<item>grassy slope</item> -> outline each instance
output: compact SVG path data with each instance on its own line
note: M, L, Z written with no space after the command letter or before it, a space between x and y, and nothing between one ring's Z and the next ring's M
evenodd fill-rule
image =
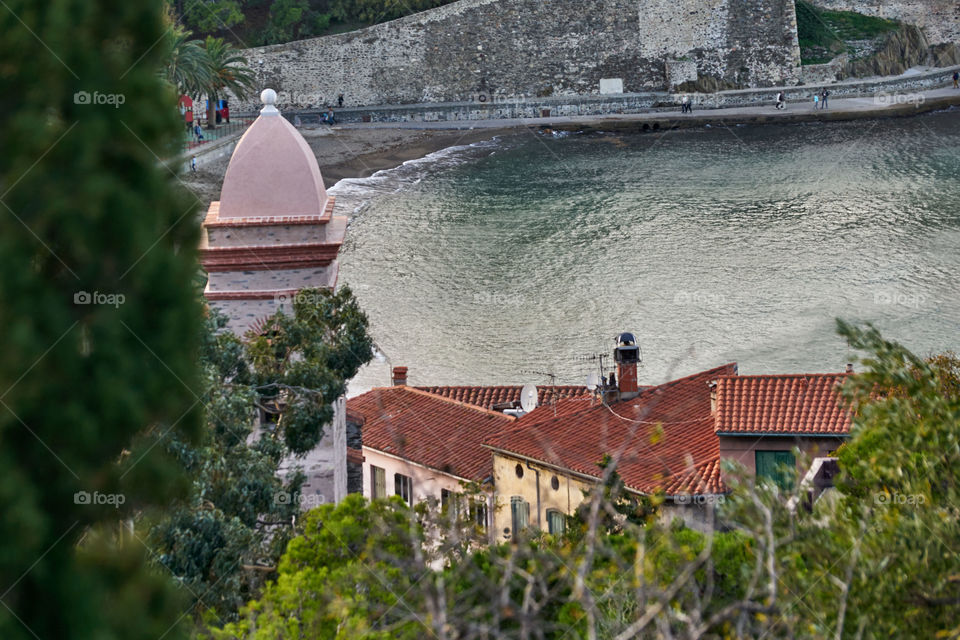
M898 22L845 11L829 11L820 9L803 0L797 0L796 4L798 35L803 64L818 64L827 62L835 56L847 49L846 41L874 39L895 30L900 26Z

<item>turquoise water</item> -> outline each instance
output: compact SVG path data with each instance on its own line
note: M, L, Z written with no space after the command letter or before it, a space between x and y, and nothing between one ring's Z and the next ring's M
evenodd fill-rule
M840 371L852 355L835 331L835 318L873 322L885 333L921 353L960 348L960 111L913 118L828 124L718 128L631 135L572 135L561 138L531 133L447 152L364 180L344 181L333 190L353 217L341 263L341 281L353 287L372 321L372 330L384 356L361 373L350 392L388 384L390 365L409 365L411 384L494 384L532 382L580 383L597 365L589 356L610 351L618 331L634 331L644 349L641 381L656 382L734 360L742 373Z

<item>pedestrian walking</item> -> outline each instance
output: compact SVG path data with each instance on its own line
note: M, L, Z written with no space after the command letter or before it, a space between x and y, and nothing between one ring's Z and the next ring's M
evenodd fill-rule
M779 92L777 95L775 107L777 109L785 109L785 95L783 92Z
M198 143L203 141L204 139L203 133L201 128L199 124L194 125L194 133L197 139Z
M682 109L682 113L692 113L692 105L688 96L684 95L682 99L681 104Z
M230 123L229 110L228 106L225 104L221 111L222 113L223 118L228 125Z
M960 72L955 71L953 75L953 84L954 88L960 88Z
M824 88L821 92L820 99L821 97L821 109L827 109L828 105L828 99L830 92Z
M819 107L819 101L820 97L819 94L815 93L814 92L813 99L814 108L816 111Z
M191 171L196 173L197 169L197 163L196 156L192 156L191 163Z
M344 94L340 93L337 98L338 102L338 106L339 108L343 108L344 104Z

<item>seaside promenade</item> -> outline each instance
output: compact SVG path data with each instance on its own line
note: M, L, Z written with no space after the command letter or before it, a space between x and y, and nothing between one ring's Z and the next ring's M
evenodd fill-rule
M767 103L747 106L721 107L694 104L693 113L681 113L680 104L673 110L658 108L639 113L474 120L345 123L337 125L333 129L398 129L453 130L496 129L531 127L565 130L657 130L666 126L680 128L717 124L721 125L775 122L803 122L823 120L846 120L906 116L960 106L960 90L950 87L892 94L882 93L869 97L830 98L828 109L815 109L812 101L788 98L785 109L774 109L774 93Z

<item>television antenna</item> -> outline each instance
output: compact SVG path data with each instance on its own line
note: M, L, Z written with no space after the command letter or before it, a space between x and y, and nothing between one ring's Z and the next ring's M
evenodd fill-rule
M521 373L527 375L536 375L548 377L550 380L551 386L556 386L556 381L557 375L553 373L533 370L521 370L520 374Z

